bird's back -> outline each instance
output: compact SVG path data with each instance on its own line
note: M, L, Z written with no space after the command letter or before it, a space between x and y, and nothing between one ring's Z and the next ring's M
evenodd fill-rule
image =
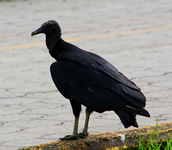
M140 108L145 106L145 102L146 100L144 96L136 85L127 78L120 73L114 66L104 59L96 54L85 51L73 45L63 41L62 45L57 46L60 50L62 52L58 54L57 61L51 68L52 72L53 79L56 85L59 90L66 98L75 100L89 108L93 110L98 112L102 112L108 110L113 110L122 109L126 105L130 105L134 107Z

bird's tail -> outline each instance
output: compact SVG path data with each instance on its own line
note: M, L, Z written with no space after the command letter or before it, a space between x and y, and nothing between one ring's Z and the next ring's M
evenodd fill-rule
M132 125L132 126L137 127L138 127L138 125L136 121L136 114L130 113L120 110L114 112L116 112L116 113L119 117L125 128L127 128Z
M150 117L150 115L148 111L143 108L137 108L130 106L126 105L126 107L122 110L124 111L135 114L141 115L146 117Z
M127 128L132 125L132 126L137 127L138 127L138 125L136 121L136 114L148 117L150 117L150 115L147 110L146 110L142 108L135 108L130 106L126 106L123 110L119 110L115 111L116 113L119 117L125 128Z

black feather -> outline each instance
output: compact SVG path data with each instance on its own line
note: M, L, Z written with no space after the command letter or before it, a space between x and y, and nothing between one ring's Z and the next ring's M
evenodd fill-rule
M121 73L110 63L99 55L83 50L76 46L66 42L61 38L61 29L57 22L53 20L51 20L41 25L43 26L31 34L33 35L41 33L45 33L46 37L46 44L52 57L55 58L56 62L52 64L50 69L51 71L52 78L57 88L64 97L70 100L72 105L73 111L75 116L79 115L80 111L80 104L86 106L89 110L94 111L101 113L108 110L112 110L115 111L121 120L125 127L133 126L138 127L136 120L136 114L148 117L150 116L148 112L144 109L146 102L146 98L139 88L135 83L131 81L125 76Z

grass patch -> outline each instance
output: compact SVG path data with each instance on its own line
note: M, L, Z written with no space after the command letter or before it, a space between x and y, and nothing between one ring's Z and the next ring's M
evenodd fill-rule
M139 144L140 145L136 148L137 147L129 148L125 148L125 150L136 150L134 149L141 150L172 150L172 133L170 136L169 134L167 139L167 136L167 135L163 137L163 140L161 136L161 139L160 136L158 122L158 118L157 121L156 133L154 132L154 128L152 128L152 130L149 136L149 137L145 135L144 136L140 134L139 138L134 138ZM127 138L126 140L126 146L127 144Z
M154 140L151 134L148 140L148 142L144 142L144 139L143 141L140 135L140 137L138 143L139 141L139 145L138 150L172 150L172 135L171 137L168 141L168 138L167 140L163 140L160 142L156 141L155 143Z

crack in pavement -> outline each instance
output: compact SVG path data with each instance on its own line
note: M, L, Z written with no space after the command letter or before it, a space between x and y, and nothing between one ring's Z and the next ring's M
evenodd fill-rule
M24 94L22 95L11 97L8 96L8 97L0 97L0 99L15 99L15 98L23 98L23 97L27 97L27 98L33 98L33 97L27 97L27 96L29 96L29 95L36 95L36 94L41 94L42 93L42 94L46 94L46 93L54 93L54 92L58 92L58 90L53 90L53 91L40 91L40 92L29 92L27 93L27 92ZM35 97L34 98L35 98Z

